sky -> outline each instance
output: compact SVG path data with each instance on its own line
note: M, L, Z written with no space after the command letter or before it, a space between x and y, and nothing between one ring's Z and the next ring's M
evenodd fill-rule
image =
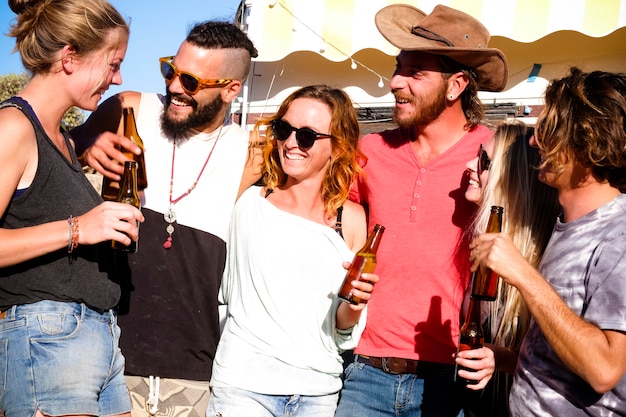
M158 67L158 57L174 55L187 33L195 23L207 20L219 20L232 21L241 0L108 0L130 23L131 33L127 53L121 68L123 83L119 86L112 85L102 99L121 91L130 90L152 92L164 92L165 86ZM25 72L18 53L11 53L15 45L14 38L6 36L16 15L9 9L7 0L0 0L0 75Z

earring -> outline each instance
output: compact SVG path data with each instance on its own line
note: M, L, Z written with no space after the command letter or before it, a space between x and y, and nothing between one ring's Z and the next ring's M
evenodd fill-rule
M451 93L449 96L450 101L451 100L455 99L454 98L454 97Z

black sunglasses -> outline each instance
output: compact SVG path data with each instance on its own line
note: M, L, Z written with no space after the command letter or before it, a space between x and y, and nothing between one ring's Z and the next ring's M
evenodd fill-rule
M324 134L316 132L309 128L295 128L285 121L281 119L274 119L271 123L273 134L276 139L282 141L288 139L292 132L296 131L296 141L299 147L303 149L308 149L312 147L317 139L324 138L330 138L333 136L329 134Z
M175 65L171 62L174 57L171 56L167 57L159 58L161 75L165 78L167 86L174 80L176 76L180 76L180 82L183 89L190 95L194 95L200 90L205 88L225 86L234 81L233 79L202 79L188 72L179 71Z
M477 156L478 157L477 172L478 176L481 176L483 172L489 170L491 163L491 161L488 156L487 153L481 144L479 147L479 150Z

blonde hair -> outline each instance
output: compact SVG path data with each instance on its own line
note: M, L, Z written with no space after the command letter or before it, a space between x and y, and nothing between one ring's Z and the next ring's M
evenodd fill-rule
M299 98L307 98L319 101L327 105L331 113L330 132L331 137L332 151L331 162L323 180L321 191L322 197L327 215L335 215L338 208L343 205L356 178L363 171L359 163L365 161L365 157L358 148L358 141L360 132L356 112L348 95L340 89L330 87L326 85L314 85L300 88L291 94L283 101L276 114L268 118L260 119L256 124L254 130L256 135L260 135L260 128L266 125L267 139L264 146L264 183L269 190L286 183L287 176L282 169L271 124L273 120L281 119L286 113L292 102Z
M539 181L536 169L542 161L537 149L530 146L529 140L534 130L518 120L500 125L495 132L494 154L489 170L489 181L484 191L483 198L471 229L476 233L485 232L492 205L504 207L503 232L509 236L516 247L530 264L537 267L550 237L555 222L560 210L557 191ZM518 350L530 324L530 314L524 301L518 290L501 280L496 301L488 303L492 340L492 344Z
M50 72L53 64L59 60L58 52L68 45L72 47L78 56L85 57L107 45L120 43L128 39L129 31L129 26L116 9L105 0L9 0L9 6L18 15L8 34L16 39L14 51L19 51L24 68L33 74L40 74ZM111 39L112 30L121 30L122 36L118 39Z

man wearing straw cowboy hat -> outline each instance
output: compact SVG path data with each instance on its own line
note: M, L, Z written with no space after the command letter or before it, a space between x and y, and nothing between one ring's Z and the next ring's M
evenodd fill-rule
M439 5L429 15L411 6L398 4L383 8L376 14L376 25L383 36L400 50L390 86L396 100L394 119L400 128L366 136L360 142L368 158L364 174L355 187L353 197L368 208L370 224L382 223L387 230L379 248L377 272L380 277L375 294L369 302L367 324L355 353L355 361L349 365L336 417L415 416L456 416L462 408L463 385L454 382L454 356L459 335L459 314L465 290L469 283L468 242L463 239L463 231L472 217L474 207L463 198L468 179L464 174L466 161L474 157L480 146L493 134L486 126L480 125L485 110L477 97L477 90L502 91L507 83L507 65L503 52L487 46L490 36L486 28L474 18L460 11ZM475 372L480 387L485 385L489 377L485 371Z

